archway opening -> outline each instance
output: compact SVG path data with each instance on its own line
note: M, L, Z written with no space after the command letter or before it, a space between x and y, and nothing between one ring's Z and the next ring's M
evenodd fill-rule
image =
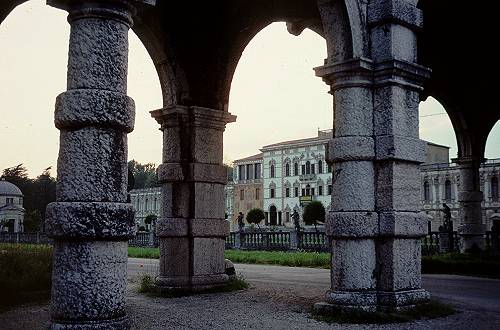
M54 125L54 104L57 96L66 90L66 82L70 26L67 22L67 12L48 6L44 0L30 0L16 7L0 25L0 42L2 49L0 60L0 99L2 103L0 134L2 145L2 156L0 160L0 171L11 167L11 173L26 176L21 179L26 183L21 189L25 195L24 204L27 215L34 210L38 211L39 222L43 222L46 204L55 200L55 181L59 143L59 132ZM152 61L142 43L134 33L129 31L128 95L134 99L136 107L135 128L128 138L129 159L133 159L143 164L151 163L156 165L161 162L162 142L162 135L155 120L150 117L149 111L163 106L159 79ZM159 207L149 202L149 209L159 212ZM31 230L38 230L40 226L36 226ZM19 164L23 165L16 169Z
M293 227L290 217L290 209L298 209L301 214L303 205L301 198L321 200L326 208L330 203L331 196L326 193L326 189L317 189L318 183L324 175L323 182L327 182L328 171L325 160L325 141L331 138L332 118L332 99L328 92L328 86L314 74L313 68L322 65L327 55L326 43L323 37L307 29L298 37L292 35L287 31L286 22L277 22L269 25L258 33L246 47L238 63L232 82L229 103L229 112L238 116L237 122L228 125L224 134L224 159L226 163L235 162L234 186L246 186L251 190L262 190L259 200L255 200L256 193L245 194L246 201L235 200L234 209L225 211L230 217L233 231L237 228L237 216L240 211L245 214L252 208L257 207L270 212L272 206L276 211L276 221L270 218L268 224L282 226ZM255 168L257 162L262 164L259 179L254 175L245 175L244 170L249 166ZM309 184L308 195L304 195Z

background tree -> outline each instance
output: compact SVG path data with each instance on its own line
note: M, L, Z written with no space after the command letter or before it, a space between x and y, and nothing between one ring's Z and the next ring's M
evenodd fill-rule
M260 230L260 225L259 225L262 220L265 219L265 215L263 210L258 208L253 208L255 209L252 209L248 212L246 217L247 223L252 224L256 224Z
M317 224L320 223L324 223L325 221L325 209L322 203L318 201L312 201L305 206L303 213L303 220L306 225L314 225L317 232Z
M135 181L134 188L135 189L149 188L158 185L156 171L156 165L152 163L142 164L134 160L128 161L128 169L133 173Z

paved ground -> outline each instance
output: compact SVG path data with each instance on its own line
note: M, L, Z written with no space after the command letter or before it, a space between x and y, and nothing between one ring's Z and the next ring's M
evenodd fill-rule
M133 329L312 329L494 329L500 329L500 280L496 280L446 275L424 275L424 286L434 296L445 302L452 302L460 312L448 317L411 323L378 326L356 325L331 325L319 322L309 318L307 311L313 303L321 300L329 285L329 270L255 265L236 265L237 270L251 283L251 288L242 292L219 294L210 294L170 299L164 298L149 298L137 293L133 279L146 272L151 273L158 272L157 260L137 259L129 259L129 276L131 280L127 294L127 309L133 325ZM0 329L46 329L48 325L48 305L23 307L0 315Z

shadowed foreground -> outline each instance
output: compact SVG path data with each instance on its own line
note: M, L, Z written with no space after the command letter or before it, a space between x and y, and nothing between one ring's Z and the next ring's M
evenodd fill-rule
M459 313L444 318L400 324L378 326L358 325L330 325L310 319L307 312L312 304L322 299L329 282L329 270L256 265L236 265L237 270L250 282L251 288L242 292L200 295L178 298L150 298L136 292L134 280L141 273L157 272L157 260L137 259L129 259L129 282L127 294L127 311L132 321L132 329L161 329L165 328L180 329L229 329L233 328L288 329L303 329L311 327L315 329L364 329L368 328L387 329L471 329L495 329L495 325L500 323L500 280L496 280L449 275L424 275L424 286L435 297L446 303L454 303ZM0 323L3 329L37 329L49 327L48 304L40 306L23 307L0 315Z

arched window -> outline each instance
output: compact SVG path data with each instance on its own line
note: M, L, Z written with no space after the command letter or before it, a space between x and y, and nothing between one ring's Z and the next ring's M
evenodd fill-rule
M450 180L446 180L445 183L445 200L449 201L450 199L451 201L451 184Z
M294 165L294 176L298 176L299 174L299 166L298 162L295 162Z
M286 177L290 176L290 163L286 163L285 168L285 176L288 176Z
M276 166L272 165L270 167L270 177L273 178L275 177L275 167Z
M306 171L305 169L306 174L310 174L311 172L311 165L310 161L307 161L305 167L306 165Z
M428 181L425 181L424 184L424 200L426 201L430 201L430 185Z
M498 179L497 177L492 177L491 180L491 196L493 199L497 199L499 198L498 189L499 188Z
M318 173L321 174L323 173L323 164L322 160L319 160L318 163Z

